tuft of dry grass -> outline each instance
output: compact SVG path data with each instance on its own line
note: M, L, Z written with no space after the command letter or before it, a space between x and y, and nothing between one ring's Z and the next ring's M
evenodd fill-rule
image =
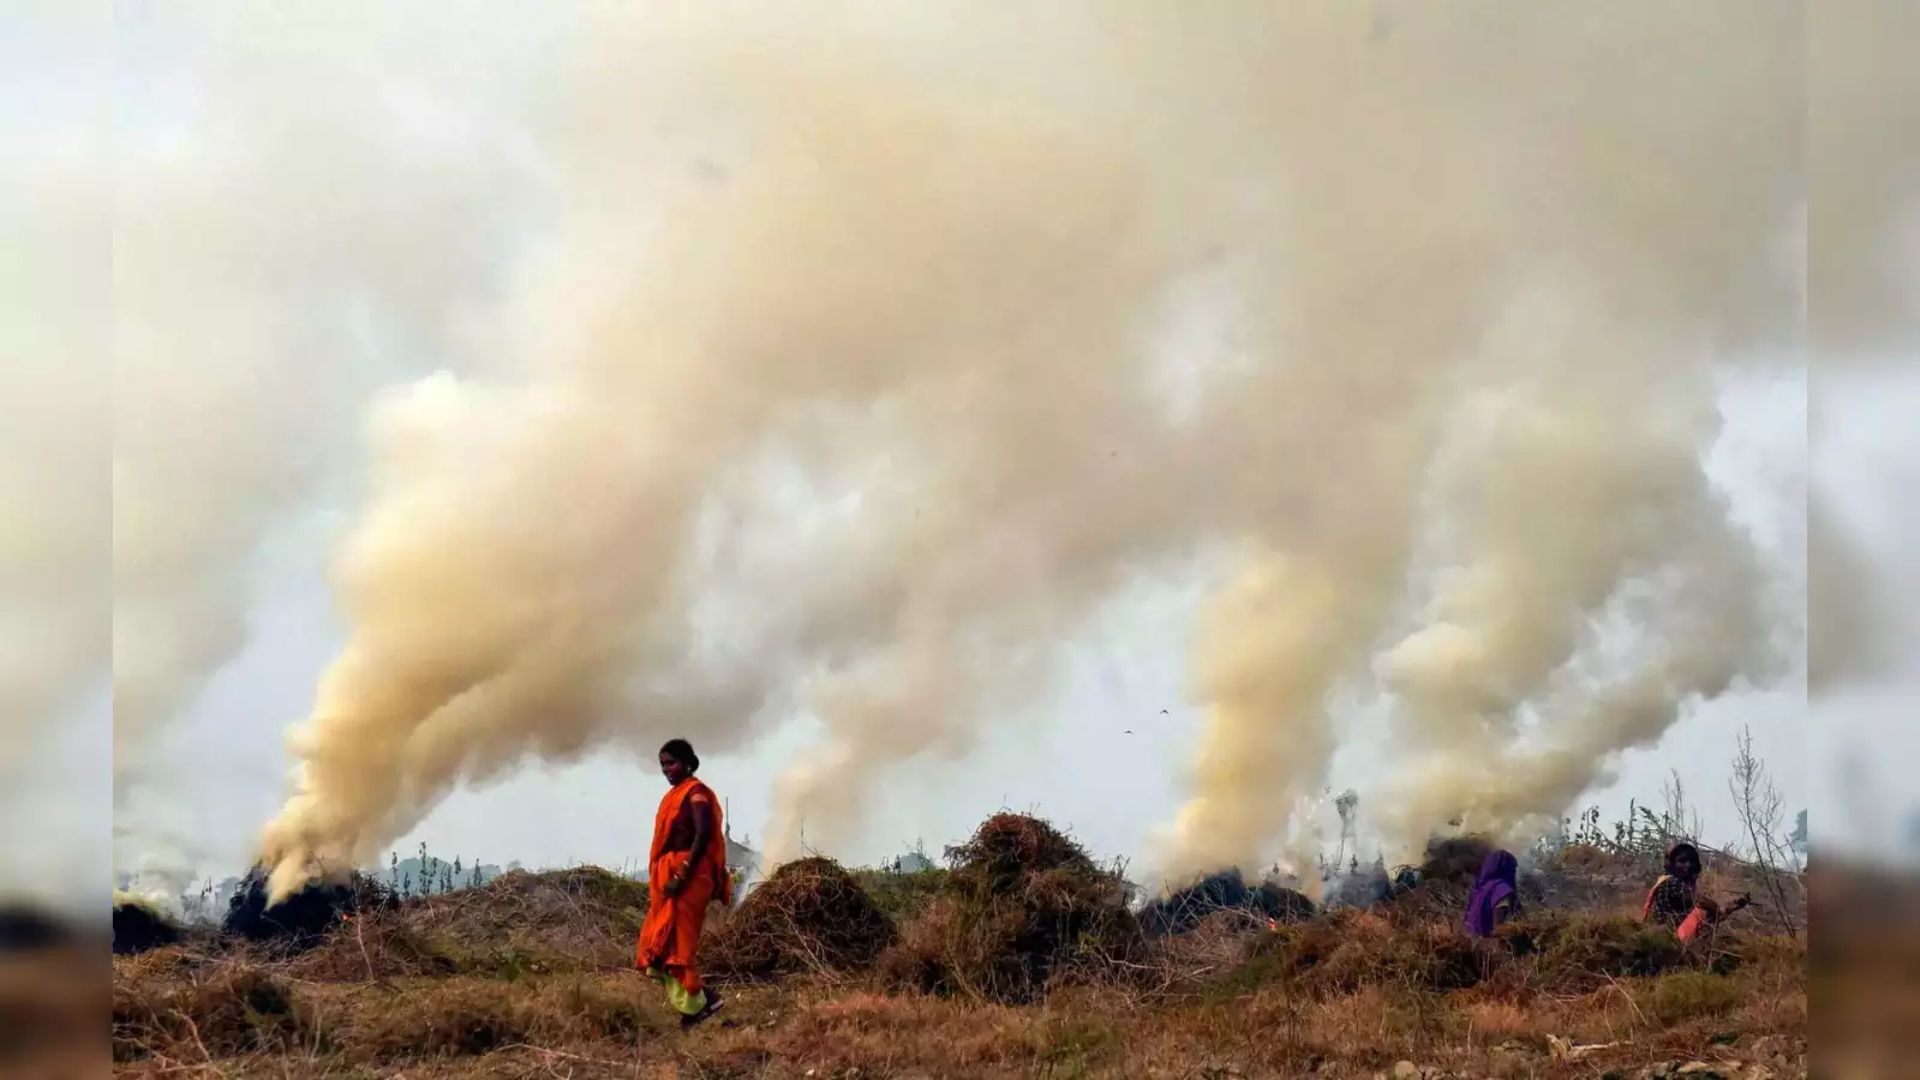
M383 1061L438 1057L481 1056L502 1048L519 1045L569 1045L613 1042L628 1045L665 1028L661 1021L644 1010L641 995L646 986L637 977L619 980L575 975L550 978L533 984L468 977L412 985L383 1009L354 1011L341 1025L342 1039L361 1056Z
M112 992L112 1046L115 1059L124 1061L156 1056L197 1061L249 1053L291 1053L319 1043L321 1038L310 1011L297 1002L288 981L271 971L240 959L193 972L183 981L157 984L132 980L116 980Z
M1532 1034L1536 1030L1537 1017L1515 1000L1470 1001L1462 1007L1469 1030L1478 1037L1491 1041L1514 1039Z
M934 998L858 992L802 1009L767 1042L767 1049L779 1059L839 1076L886 1061L891 1069L921 1069L949 1075L975 1073L1000 1067L1016 1069L1032 1060L1040 1034L1041 1018L1019 1009L990 1004L962 1004Z

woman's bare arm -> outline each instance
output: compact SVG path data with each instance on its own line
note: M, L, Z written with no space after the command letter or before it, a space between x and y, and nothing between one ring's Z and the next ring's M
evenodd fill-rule
M691 859L664 886L668 895L676 895L685 885L688 877L694 868L698 853L704 852L713 832L713 816L710 800L690 799L680 807L673 829L676 834L686 835L680 831L685 827L691 834L691 841L688 850L696 855L696 859Z
M692 813L692 844L691 849L697 856L706 851L712 837L713 829L713 809L710 800L703 798L690 799L688 806L683 808L683 812Z

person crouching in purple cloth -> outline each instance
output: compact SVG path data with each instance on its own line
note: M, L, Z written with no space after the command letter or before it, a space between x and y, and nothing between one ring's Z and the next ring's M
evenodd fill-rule
M1497 849L1488 853L1479 872L1477 880L1467 906L1464 923L1468 935L1484 938L1491 937L1499 924L1518 914L1521 906L1516 884L1517 858L1506 850Z

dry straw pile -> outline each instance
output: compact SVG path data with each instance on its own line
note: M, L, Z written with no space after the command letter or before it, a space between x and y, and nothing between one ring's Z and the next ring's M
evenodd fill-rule
M1056 982L1132 964L1144 945L1138 925L1127 905L1127 886L1118 874L1099 868L1079 845L1041 819L1004 812L986 820L969 841L947 851L952 870L944 893L903 929L901 942L880 959L881 978L893 985L1000 1002L1033 1000Z
M756 977L805 972L838 973L868 966L896 938L893 924L851 874L830 858L810 857L782 865L770 878L754 889L717 929L707 948L707 960L716 975Z

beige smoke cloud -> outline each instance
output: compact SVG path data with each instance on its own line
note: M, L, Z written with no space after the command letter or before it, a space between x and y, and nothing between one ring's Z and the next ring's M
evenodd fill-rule
M1751 609L1758 574L1699 462L1713 436L1711 371L1744 345L1792 334L1793 273L1779 262L1799 190L1794 20L1705 4L1652 15L1534 7L1511 11L1216 8L1201 16L1054 7L1014 39L990 17L910 15L854 5L834 18L757 9L591 22L559 41L528 123L558 189L559 222L517 268L496 349L519 363L512 378L435 377L385 395L372 415L373 496L337 567L350 634L297 738L297 788L263 837L277 890L370 858L456 786L616 740L646 745L675 733L724 751L797 710L819 718L825 739L778 784L774 855L856 837L871 787L902 761L967 753L977 730L1044 683L1055 651L1106 597L1145 574L1203 569L1223 581L1194 644L1194 694L1207 709L1192 791L1159 857L1172 876L1281 854L1345 732L1328 696L1376 680L1398 696L1407 745L1440 763L1405 781L1414 830L1469 812L1515 822L1560 810L1621 749L1656 737L1688 702L1767 669ZM1627 660L1598 666L1590 620L1622 624ZM1504 746L1533 712L1550 738L1514 753ZM1461 762L1494 745L1507 756L1497 778Z
M1915 285L1920 259L1920 144L1901 135L1920 125L1920 75L1903 45L1920 32L1920 11L1909 5L1876 3L1871 0L1841 0L1809 9L1806 20L1808 109L1807 158L1809 207L1807 273L1812 285L1808 316L1810 337L1821 366L1903 359L1920 335L1920 293Z
M440 146L482 103L445 109L415 82L463 75L481 45L443 48L420 63L402 18L344 6L317 23L298 12L186 6L129 16L121 28L123 101L116 155L112 290L112 464L113 766L117 862L127 869L168 864L180 874L192 864L152 823L152 809L182 797L170 776L154 774L153 753L160 734L184 717L214 675L246 646L262 550L313 504L353 442L359 410L382 381L450 359L457 314L488 283L482 254L513 222L512 174L498 145L468 143L464 152L493 168L453 167ZM170 44L216 38L222 45L176 52Z
M20 257L1 265L0 349L8 358L5 393L0 393L0 596L0 740L0 763L19 755L103 684L108 670L110 611L104 586L111 521L106 491L110 419L100 400L108 375L104 335L89 328L99 323L98 304L90 299L110 248L104 188L88 185L71 162L43 162L39 175L19 178L32 204L0 203L0 215Z
M0 406L0 814L16 824L0 843L0 903L52 905L66 915L97 894L107 830L89 781L106 738L103 698L110 658L108 455L110 446L108 305L103 283L111 267L111 99L104 91L112 63L101 12L56 5L31 5L9 13L9 32L0 43L0 69L11 93L0 113L0 169L7 178L0 190Z
M1277 355L1318 357L1332 371L1377 354L1380 381L1316 396L1304 429L1332 447L1364 417L1403 433L1374 454L1324 453L1346 476L1309 501L1316 524L1349 507L1400 547L1340 586L1365 613L1363 630L1329 619L1303 704L1246 715L1214 706L1202 751L1203 771L1162 864L1187 874L1225 863L1301 862L1301 811L1319 795L1331 747L1328 691L1377 683L1397 701L1392 756L1403 761L1376 816L1402 846L1468 816L1496 832L1552 815L1605 772L1616 751L1657 737L1687 701L1724 691L1732 669L1764 673L1769 655L1747 609L1759 582L1747 539L1731 526L1699 463L1711 440L1714 349L1791 332L1792 244L1779 242L1797 199L1795 29L1789 20L1743 26L1700 79L1684 42L1708 40L1727 13L1695 9L1659 31L1596 18L1576 40L1546 10L1518 16L1495 32L1465 16L1410 11L1374 35L1379 53L1359 56L1310 34L1311 49L1274 58L1273 69L1320 91L1320 105L1273 119L1277 145L1302 156L1279 171L1299 219L1283 222L1303 266L1273 290L1297 307L1299 338L1275 337ZM1656 572L1715 582L1668 598L1696 634L1725 635L1724 650L1697 656L1685 636L1660 630L1658 602L1626 616L1652 655L1635 671L1595 670L1586 624L1620 601L1636 576ZM1516 751L1522 710L1557 707L1546 749ZM1404 633L1382 607L1404 587L1424 607ZM1263 666L1281 688L1300 678L1294 663ZM1260 824L1236 830L1215 823L1253 811ZM1387 638L1371 677L1350 674ZM1313 591L1300 591L1301 617L1315 620Z
M1065 600L1021 613L1031 576L1076 554L1025 549L1052 533L1059 545L1132 542L1121 529L1076 538L1073 514L1120 495L1121 467L1066 506L1021 479L1024 471L1109 457L1127 423L1158 424L1151 395L1106 384L1101 368L1066 366L1060 359L1126 350L1130 320L1112 320L1107 304L1127 283L1127 191L1101 162L1047 131L979 125L922 101L872 106L841 97L828 82L805 87L822 100L783 108L790 127L725 197L697 192L675 207L649 266L603 248L587 259L621 286L603 305L593 285L559 296L558 324L584 319L597 328L576 357L543 357L542 380L491 388L438 378L395 398L381 421L385 462L378 501L344 561L341 579L357 635L324 684L306 750L301 792L269 831L269 853L296 852L291 875L364 857L462 776L484 776L528 752L564 756L603 738L625 690L642 697L631 723L660 738L691 719L704 746L736 741L782 668L761 656L763 687L667 678L629 686L634 672L671 671L688 643L676 611L696 585L679 574L702 502L770 436L805 440L818 426L899 441L899 474L874 478L862 563L828 566L837 586L812 588L783 563L788 648L835 668L836 653L858 657L818 677L817 695L843 723L881 728L886 710L964 702L950 693L956 636L1012 609L1023 641ZM1074 393L1107 425L1062 425L1048 404ZM978 494L968 503L919 499L920 479ZM901 731L905 743L923 744L943 721L931 714ZM983 428L1005 440L994 453L978 453ZM854 237L872 257L832 257ZM1037 398L1021 371L1056 388ZM1008 273L1007 244L1027 253ZM971 552L948 544L972 533ZM707 698L722 692L731 716Z
M1911 455L1883 454L1878 477L1847 466L1833 467L1834 447L1860 423L1847 407L1848 398L1904 394L1903 376L1920 332L1920 146L1901 135L1920 123L1920 77L1900 44L1920 32L1920 11L1911 6L1844 0L1808 12L1809 338L1818 373L1809 410L1812 490L1808 509L1809 688L1816 696L1874 687L1883 691L1901 678L1902 652L1916 637L1904 605L1890 599L1901 595L1911 526L1897 519L1876 530L1848 515L1842 484L1877 492L1867 501L1898 507L1902 478L1913 470ZM1857 746L1874 746L1880 735L1864 729L1837 740Z
M1478 467L1478 482L1495 488L1460 504L1481 510L1468 527L1475 556L1436 594L1415 630L1382 656L1383 678L1399 692L1396 730L1412 760L1388 786L1382 825L1403 856L1443 823L1521 841L1550 826L1559 810L1609 772L1610 758L1620 750L1654 743L1689 702L1721 695L1743 677L1756 684L1776 673L1782 661L1760 600L1763 575L1751 539L1728 522L1725 506L1700 475L1697 438L1662 431L1654 418L1643 414L1634 422L1642 441L1622 446L1623 426L1609 417L1586 431L1606 438L1590 443L1561 415L1545 431L1505 430L1521 438ZM1576 407L1592 420L1608 401L1597 394Z
M1397 702L1395 734L1411 765L1385 794L1390 837L1405 853L1441 822L1517 837L1540 827L1597 778L1610 754L1658 738L1687 700L1724 693L1735 675L1769 675L1775 651L1758 609L1763 578L1752 540L1730 522L1724 499L1707 484L1701 458L1717 427L1697 412L1712 397L1702 369L1663 341L1581 324L1557 324L1525 319L1516 348L1557 352L1567 363L1549 385L1512 384L1461 409L1456 437L1437 457L1429 491L1442 533L1440 566L1412 630L1382 654L1376 668ZM1647 655L1637 663L1608 664L1622 640ZM1656 581L1665 603L1637 594ZM1624 624L1625 634L1603 632L1609 616ZM1684 633L1663 623L1685 618Z
M1830 508L1816 501L1808 507L1809 608L1808 677L1810 691L1819 693L1870 681L1891 669L1892 642L1904 636L1897 629L1901 622L1885 595L1873 587L1875 564Z

